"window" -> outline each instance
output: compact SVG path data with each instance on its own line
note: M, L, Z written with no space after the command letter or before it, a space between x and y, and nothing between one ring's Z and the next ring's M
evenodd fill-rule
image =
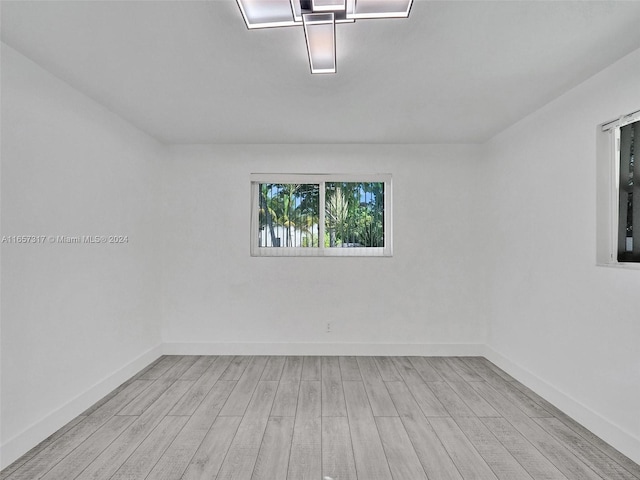
M618 206L618 232L617 261L622 262L640 262L640 163L636 171L636 161L637 153L640 153L640 120L617 128L615 132L617 142L618 190L619 197Z
M391 227L391 175L385 174L368 175L252 174L251 179L252 193L251 254L256 256L392 256Z
M640 167L637 163L637 156L640 151L640 111L622 117L618 120L602 125L602 132L598 138L598 243L598 263L610 265L633 265L640 266Z

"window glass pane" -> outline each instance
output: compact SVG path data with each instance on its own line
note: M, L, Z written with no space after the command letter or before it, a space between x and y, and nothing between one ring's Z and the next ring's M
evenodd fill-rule
M325 230L324 247L384 247L384 182L351 182L347 183L337 182L327 182L325 189Z
M619 196L618 243L618 261L625 262L640 262L640 170L635 170L636 154L640 145L640 122L635 122L620 128L620 163Z
M288 184L260 183L259 187L259 214L258 247L318 247L319 203L319 184Z

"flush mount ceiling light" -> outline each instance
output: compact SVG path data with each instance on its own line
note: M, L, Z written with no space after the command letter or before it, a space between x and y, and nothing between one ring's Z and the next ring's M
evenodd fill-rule
M408 18L413 0L237 0L248 29L294 26L302 26L305 34L311 73L336 73L335 24L353 22L358 19L383 18Z

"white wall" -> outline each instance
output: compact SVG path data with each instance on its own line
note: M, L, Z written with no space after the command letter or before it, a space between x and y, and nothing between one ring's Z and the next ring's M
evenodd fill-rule
M483 222L477 215L476 180L480 169L476 146L324 145L172 146L172 158L165 168L164 183L164 307L163 339L169 344L166 351L218 352L321 353L413 352L417 354L479 352L477 345L485 342L484 283L475 237ZM390 258L256 258L249 255L250 173L389 173L393 174L394 256ZM332 321L332 333L326 333L326 322Z
M5 46L2 52L2 235L129 235L127 245L2 245L2 424L1 437L3 466L158 354L161 340L167 353L405 353L424 354L479 353L487 342L489 356L635 460L640 461L640 323L637 311L640 272L595 266L595 125L640 107L640 52L636 52L496 137L485 146L315 145L174 146L167 149ZM392 173L394 185L394 256L390 258L253 258L249 256L249 174L253 172L319 173L340 172ZM332 333L326 333L326 321L332 321Z
M1 435L3 466L34 445L158 355L160 342L158 293L159 289L155 228L158 223L158 160L165 148L46 72L4 44L2 48L2 130L1 235L129 235L129 244L119 245L55 244L49 243L32 245L2 244L1 356L2 360Z
M640 54L638 50L499 135L485 146L488 164L485 179L489 193L489 242L487 247L493 267L489 275L492 280L489 345L496 353L493 358L552 401L635 460L640 462L640 271L596 266L596 125L640 108Z

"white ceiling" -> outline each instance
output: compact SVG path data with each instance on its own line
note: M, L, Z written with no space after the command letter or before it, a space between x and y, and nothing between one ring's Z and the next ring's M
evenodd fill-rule
M181 1L6 1L2 1L2 41L164 143L455 143L482 142L640 46L640 1L503 1L445 1L415 0L409 19L362 20L337 26L338 73L334 75L310 75L303 30L295 27L248 31L235 0Z

